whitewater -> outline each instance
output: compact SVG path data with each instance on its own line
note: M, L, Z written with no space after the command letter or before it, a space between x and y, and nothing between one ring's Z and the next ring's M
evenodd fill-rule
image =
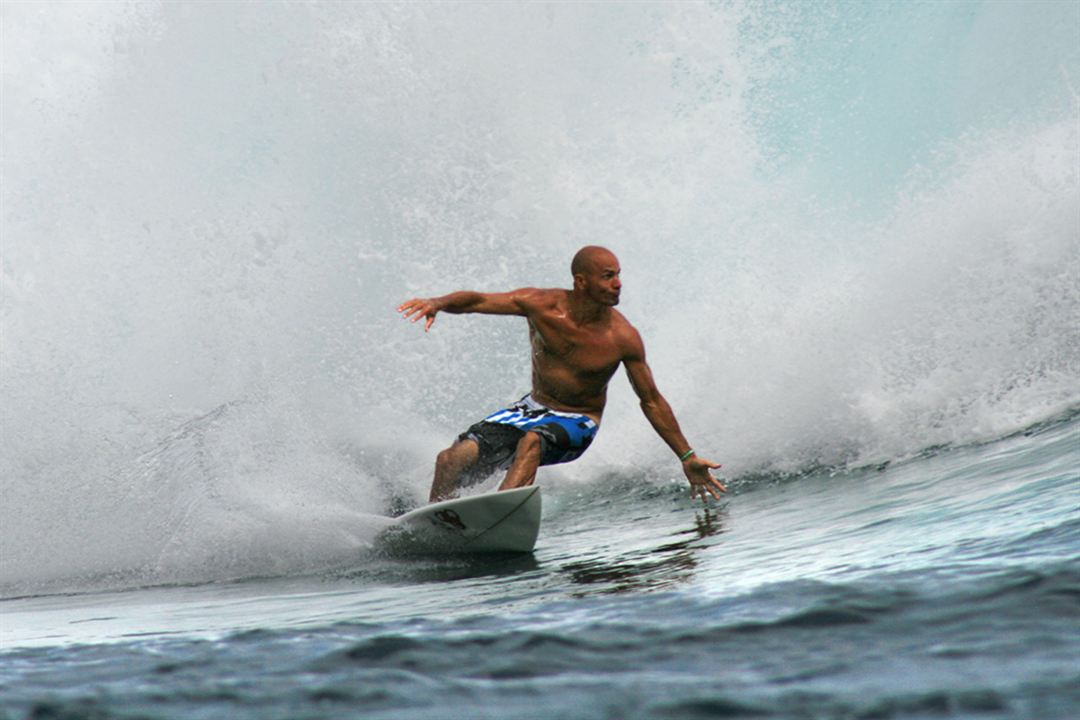
M1068 2L732 3L3 3L0 115L0 718L488 718L927 717L1075 718L1080 710L1080 4ZM655 378L696 450L723 463L728 495L707 507L691 501L677 461L648 425L623 374L613 379L602 429L583 459L539 473L546 506L536 553L524 557L387 558L373 542L388 515L425 502L435 455L466 427L529 389L528 338L520 317L445 316L426 334L393 311L407 297L569 285L569 258L585 243L610 246L623 264L622 311L641 332Z

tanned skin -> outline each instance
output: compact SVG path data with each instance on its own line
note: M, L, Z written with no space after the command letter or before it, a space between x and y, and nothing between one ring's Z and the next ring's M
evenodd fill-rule
M554 410L585 414L600 424L606 403L608 383L621 364L625 369L647 419L678 458L692 448L683 435L670 406L658 390L646 360L643 342L638 332L616 308L621 293L620 266L613 252L598 246L586 246L575 255L571 268L574 282L573 290L524 288L504 293L455 292L441 297L409 300L398 307L399 312L414 323L425 318L425 331L430 330L439 312L522 316L527 318L532 349L532 397ZM459 440L438 455L430 498L432 502L452 497L458 492L460 476L478 461L479 448L475 440ZM540 436L528 431L518 443L515 458L499 490L528 486L534 483L541 456ZM722 466L693 454L681 464L691 488L691 497L718 498L727 488L708 471Z

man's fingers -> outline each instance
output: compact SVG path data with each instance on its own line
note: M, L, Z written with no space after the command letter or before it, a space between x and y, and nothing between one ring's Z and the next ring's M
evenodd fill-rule
M703 481L699 487L700 495L703 501L708 502L710 493L715 499L720 499L716 491L709 482ZM712 480L711 475L708 480Z
M726 492L727 488L720 480L707 471L703 470L704 477L695 473L690 479L691 491L691 499L696 499L699 495L703 501L707 503L710 495L717 500L721 500L720 494Z
M424 317L426 320L424 328L425 332L429 331L435 320L438 311L435 304L428 300L418 298L414 298L405 302L398 306L397 311L402 314L403 318L413 323L419 322Z
M425 316L429 317L429 320L434 317L435 313L430 305L425 301L418 299L414 299L405 302L398 307L398 311L402 314L404 318L415 323Z

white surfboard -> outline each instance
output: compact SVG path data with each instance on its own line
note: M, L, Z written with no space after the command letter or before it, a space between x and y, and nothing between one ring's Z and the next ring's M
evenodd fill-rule
M532 552L538 535L541 515L541 494L538 485L438 502L421 507L397 518L380 536L380 544L389 551L416 554L514 552Z

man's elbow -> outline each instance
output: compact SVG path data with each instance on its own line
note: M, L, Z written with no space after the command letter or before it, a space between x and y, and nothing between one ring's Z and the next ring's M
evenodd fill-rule
M640 406L643 412L648 416L661 411L665 403L663 397L656 393L644 395L640 398Z

